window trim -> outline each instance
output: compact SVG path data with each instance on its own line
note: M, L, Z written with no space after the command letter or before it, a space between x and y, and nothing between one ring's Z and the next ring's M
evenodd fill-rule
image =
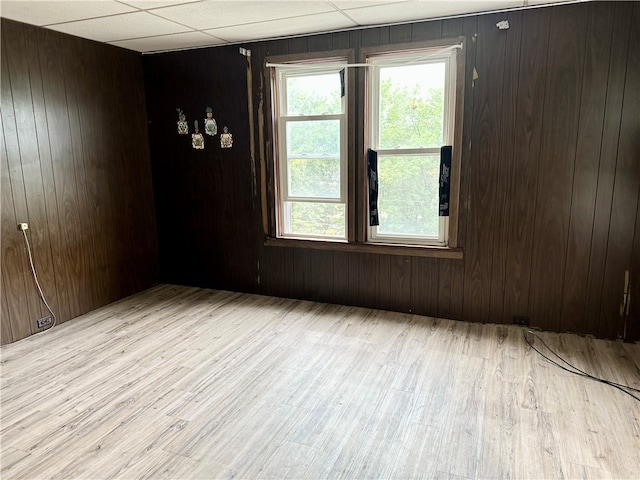
M265 66L269 63L293 63L297 64L314 63L319 60L329 62L346 60L347 63L355 63L355 49L342 49L337 50L299 54L268 56L265 60L264 70L265 74L265 94L268 111L266 126L267 132L264 140L260 145L266 145L265 177L262 184L267 190L266 198L263 197L263 210L266 214L265 234L269 238L296 241L303 241L293 236L277 237L278 208L277 189L277 171L278 165L276 154L281 147L278 143L277 116L278 107L281 105L277 87L278 83L277 69ZM345 85L347 101L345 107L346 122L343 127L346 134L346 190L345 194L346 208L346 240L332 237L317 237L309 242L317 241L321 243L342 243L355 241L353 222L356 213L354 208L355 196L354 167L352 159L356 150L355 138L347 133L353 131L355 123L353 118L355 110L356 82L348 80ZM357 72L350 72L347 78L351 75L357 74Z
M415 245L367 243L336 241L320 241L304 239L298 239L266 237L264 244L267 247L292 248L302 248L314 250L324 250L346 252L367 253L388 255L452 259L460 260L464 258L464 253L462 248Z
M377 151L379 160L386 156L440 156L441 145L428 147L387 149L380 148L380 88L381 68L395 66L400 60L400 65L415 60L422 60L415 64L441 63L444 59L445 90L443 100L443 113L445 121L443 123L443 145L450 145L452 138L451 132L455 132L455 111L456 64L457 52L451 48L432 47L413 51L393 52L385 52L367 55L365 63L379 66L367 70L367 93L366 98L368 113L364 120L365 128L369 135L370 144L364 146ZM444 247L448 247L449 221L448 217L438 217L438 236L430 236L384 233L379 232L378 226L367 225L366 235L367 243L382 244L406 244ZM430 50L437 56L434 60L423 58Z
M340 113L304 115L293 115L286 111L287 85L286 80L291 77L304 76L311 76L311 72L306 71L301 67L299 71L294 67L289 71L276 69L276 73L279 91L284 93L280 96L274 118L278 112L278 126L285 129L287 125L297 122L320 121L338 121L340 134L340 164L339 168L341 178L338 197L297 197L289 192L289 183L288 160L285 131L282 132L284 141L279 147L277 160L284 161L284 165L280 165L281 169L279 192L281 196L277 199L285 202L295 201L317 203L347 203L347 186L346 182L348 158L346 145L348 134L346 120L349 115L348 103L349 97L347 91L341 107L344 110ZM348 61L346 57L337 61L333 59L321 62L323 69L319 67L315 73L320 75L341 70L342 65L346 65Z
M452 160L450 186L450 210L448 220L448 237L446 246L411 244L412 247L430 249L457 249L459 245L458 240L460 193L460 181L462 150L462 136L463 132L466 73L465 63L466 51L466 38L462 36L419 42L414 42L373 46L360 48L359 63L366 63L368 57L383 54L408 54L415 51L440 48L461 44L462 48L456 55L456 76L454 117L452 121L454 132L452 146ZM363 243L371 243L377 245L398 245L393 243L368 242L368 227L366 220L368 216L368 180L365 175L361 182L360 186L366 194L359 202L359 215L364 218L364 223L359 225L360 229L358 233L359 240ZM370 94L369 89L371 84L368 80L368 73L360 78L359 89L364 92L364 97L359 100L364 101L364 120L370 118L369 105L368 99ZM358 165L366 172L366 151L369 144L370 129L368 124L364 127L363 148L359 152Z
M467 44L466 38L462 36L427 41L364 47L360 47L357 57L354 49L348 49L283 55L267 56L263 65L264 77L263 93L259 99L258 116L268 120L258 124L261 163L262 213L266 247L299 248L439 258L463 259L463 251L458 242L460 199L460 185L465 94L467 78L465 61ZM368 135L364 128L356 128L356 119L366 118L367 112L365 69L359 68L351 69L346 86L348 102L347 132L356 132L347 136L347 241L331 239L320 239L314 240L276 237L276 223L275 170L276 166L277 136L275 129L274 104L279 101L274 85L277 81L275 68L268 67L266 63L297 63L346 58L348 63L364 62L367 55L389 52L405 52L433 47L445 47L462 43L461 53L456 60L456 100L455 111L451 182L451 192L448 246L366 243L366 235L368 220L368 181L366 173L366 142ZM360 111L356 111L356 104L360 107Z

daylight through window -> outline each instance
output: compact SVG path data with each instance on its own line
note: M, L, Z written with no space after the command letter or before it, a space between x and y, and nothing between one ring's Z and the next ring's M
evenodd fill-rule
M369 147L378 152L378 209L379 225L369 227L368 236L371 242L381 243L423 244L443 246L448 244L448 217L439 217L440 147L453 144L453 121L455 117L455 49L448 49L443 52L433 51L371 55L366 60L376 68L369 69L369 106L368 111Z
M351 60L316 59L294 62L289 55L284 64L272 64L274 159L274 197L275 236L281 238L345 242L363 245L395 245L445 247L456 247L464 69L461 37L448 42L363 48L359 65L354 63L353 53L348 54ZM442 176L440 155L443 146L452 146L450 178ZM450 185L450 207L442 208L441 188L444 178ZM367 162L369 149L375 152L375 172ZM350 90L353 98L348 100Z
M341 72L345 62L315 63L313 70L301 64L299 68L285 68L277 71L277 86L279 98L277 126L278 156L277 170L278 176L278 235L284 237L346 240L346 195L347 191L346 174L346 103Z

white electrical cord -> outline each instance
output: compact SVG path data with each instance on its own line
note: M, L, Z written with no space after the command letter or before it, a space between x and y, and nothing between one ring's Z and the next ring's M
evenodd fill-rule
M26 233L26 229L21 229L26 243L29 260L34 279L36 285L41 299L44 304L50 313L53 319L51 326L42 332L37 333L42 333L51 329L56 325L57 320L55 315L51 308L46 300L38 279L33 260L30 245Z

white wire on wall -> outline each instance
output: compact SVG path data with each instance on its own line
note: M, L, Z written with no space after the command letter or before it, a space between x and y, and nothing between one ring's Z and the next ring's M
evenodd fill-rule
M56 324L57 319L53 311L47 301L45 297L39 282L33 260L29 241L25 229L21 229L25 240L31 269L38 292L41 299L44 304L50 313L52 317L53 321L50 327L43 331L47 331L54 327ZM42 331L37 333L43 333Z

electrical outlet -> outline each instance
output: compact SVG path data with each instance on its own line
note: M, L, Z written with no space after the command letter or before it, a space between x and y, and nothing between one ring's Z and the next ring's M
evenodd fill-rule
M42 328L52 323L52 318L51 316L47 316L37 320L37 328Z
M18 230L19 230L23 231L28 229L28 223L19 223L18 226Z
M513 316L512 323L515 325L530 326L530 318L527 316Z

